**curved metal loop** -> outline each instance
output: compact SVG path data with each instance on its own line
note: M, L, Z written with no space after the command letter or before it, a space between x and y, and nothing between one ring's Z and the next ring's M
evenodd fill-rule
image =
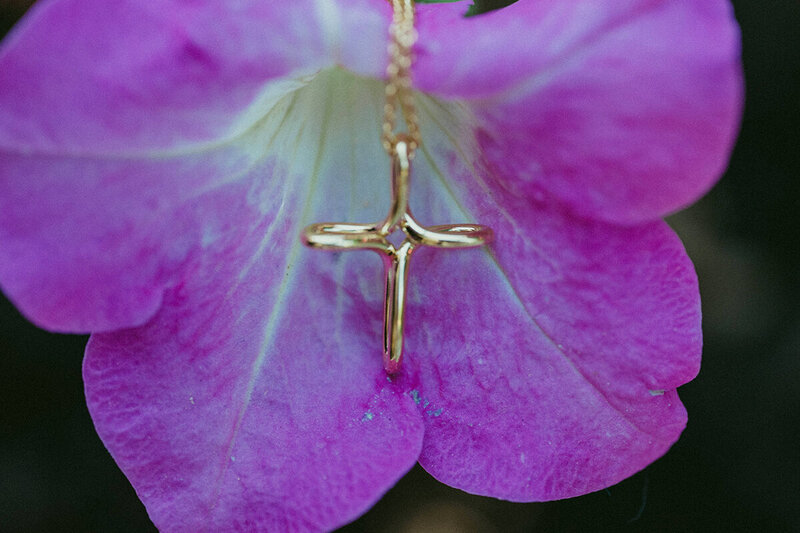
M492 241L494 236L493 230L486 226L474 224L454 224L426 227L419 224L408 212L405 217L405 225L403 230L415 244L439 248L468 248L482 246Z
M305 228L301 237L303 244L312 248L335 251L351 249L371 249L386 253L392 253L388 248L392 246L374 224L326 223L317 223Z

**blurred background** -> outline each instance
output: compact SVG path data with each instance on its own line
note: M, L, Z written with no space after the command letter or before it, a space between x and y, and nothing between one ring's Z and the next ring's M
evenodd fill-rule
M797 0L733 1L742 28L747 99L741 134L726 176L705 199L669 220L682 237L698 271L703 299L705 340L703 367L699 377L680 391L691 417L687 430L670 452L644 471L607 490L566 501L537 504L516 504L468 495L438 483L419 468L414 469L367 514L341 531L350 532L701 531L800 531L800 244L800 5ZM155 531L137 497L96 436L84 402L80 369L85 337L48 334L30 325L0 296L0 531L148 532ZM4 35L31 5L30 0L0 0L0 36Z

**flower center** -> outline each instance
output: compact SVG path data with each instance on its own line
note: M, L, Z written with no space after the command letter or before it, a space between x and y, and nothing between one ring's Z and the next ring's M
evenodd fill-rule
M481 246L493 238L491 229L465 223L428 226L427 221L446 222L472 219L461 206L446 175L459 155L466 153L463 147L472 137L468 113L459 105L419 96L419 112L412 115L420 127L421 137L396 136L390 161L385 152L384 85L381 81L361 78L338 68L324 70L303 82L286 82L269 88L257 104L271 104L248 128L242 142L247 156L265 169L252 172L251 200L267 216L278 213L270 222L270 234L279 226L282 235L268 235L263 242L268 248L272 238L289 239L291 248L285 260L287 269L303 258L296 247L302 226L304 244L326 250L372 250L382 255L385 267L385 290L373 288L375 294L384 295L384 366L389 374L399 371L403 348L404 312L409 259L417 247L457 248ZM339 277L334 283L343 286L344 258L329 258L331 268L317 267L317 275ZM420 163L419 187L411 188L410 142L417 146L415 164ZM390 242L386 237L399 228L406 236L401 243ZM309 223L313 221L345 219L345 223ZM317 317L321 320L336 320L336 317ZM415 204L415 216L408 208ZM275 91L284 87L283 95Z
M383 218L388 208L391 186L388 170L390 161L381 144L384 103L384 83L380 80L362 77L335 66L307 76L271 83L232 127L240 131L238 149L251 168L262 167L265 173L254 172L252 201L272 204L276 195L287 198L299 195L304 197L304 213L293 213L294 218L301 214L305 223L321 220L349 220L372 221ZM423 142L414 159L414 186L410 196L415 215L423 222L445 221L464 218L464 212L450 201L452 184L447 174L454 158L470 164L466 159L471 154L477 154L472 115L467 106L416 93L417 111ZM403 128L402 117L398 117L398 129Z

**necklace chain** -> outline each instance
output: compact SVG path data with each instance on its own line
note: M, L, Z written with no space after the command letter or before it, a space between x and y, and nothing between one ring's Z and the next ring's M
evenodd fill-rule
M393 20L390 27L389 62L386 71L388 80L385 89L384 120L382 128L382 145L390 156L394 153L395 147L400 137L407 142L409 158L413 157L414 150L420 145L420 134L412 87L411 67L413 60L412 48L417 39L417 33L414 26L415 10L413 0L390 0L393 8ZM396 133L396 111L399 106L407 129L407 133Z

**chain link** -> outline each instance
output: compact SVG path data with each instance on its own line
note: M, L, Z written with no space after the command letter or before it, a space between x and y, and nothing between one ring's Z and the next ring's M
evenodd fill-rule
M389 0L393 7L393 19L390 29L390 42L388 50L390 60L386 71L388 80L385 89L384 120L382 130L382 145L390 156L394 154L396 143L401 139L408 144L408 156L412 159L415 149L420 145L420 135L417 115L412 88L411 66L413 59L412 48L418 37L414 24L415 13L414 0ZM399 106L407 129L407 133L395 133L397 117L395 112Z

